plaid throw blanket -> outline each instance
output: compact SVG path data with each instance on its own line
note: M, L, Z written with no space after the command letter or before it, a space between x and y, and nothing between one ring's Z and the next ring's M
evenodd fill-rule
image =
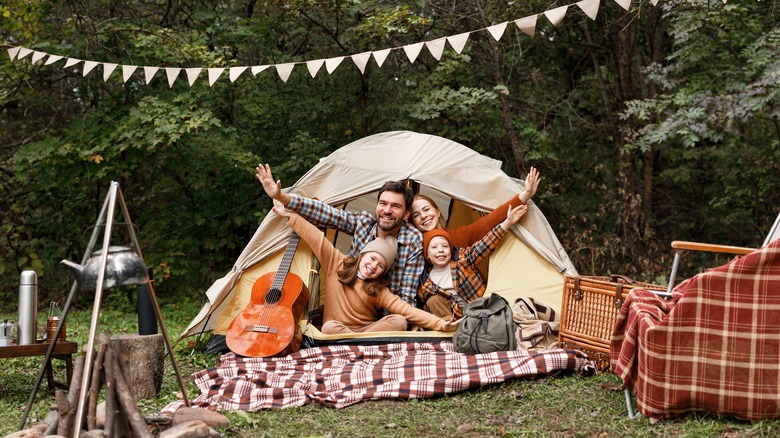
M441 396L513 379L543 377L562 370L579 371L585 374L593 374L594 366L581 351L557 349L532 354L516 351L471 355L456 353L450 340L436 343L399 343L383 345L359 346L338 345L304 349L287 357L269 358L242 358L231 353L221 356L216 366L192 375L202 393L191 402L192 406L225 411L235 410L254 411L262 409L301 406L316 402L335 408L342 408L364 400L425 398ZM160 413L171 413L184 405L181 400L167 405Z
M624 381L624 385L636 394L639 413L651 418L672 418L693 412L712 412L743 419L756 420L780 417L780 240L764 248L685 281L676 288L670 301L664 301L646 290L635 290L623 304L612 336L611 359L615 371Z

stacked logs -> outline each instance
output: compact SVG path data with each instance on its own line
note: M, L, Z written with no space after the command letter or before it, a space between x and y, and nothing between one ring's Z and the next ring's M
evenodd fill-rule
M137 337L128 341L120 335L110 339L107 333L99 333L96 338L97 348L92 367L89 388L81 388L85 368L84 356L77 356L68 394L61 390L55 392L56 406L52 407L43 423L33 425L30 429L20 430L5 438L37 438L43 436L73 437L80 396L83 390L89 391L85 400L86 416L79 428L79 435L84 438L111 437L152 437L155 433L160 438L217 438L221 434L215 430L230 426L230 422L224 415L206 409L186 407L179 408L172 417L155 415L144 417L136 403L137 396L145 397L153 384L132 379L139 374L130 368L128 357L135 357L132 364L136 366L146 356L155 356L153 342L139 348ZM104 393L103 402L97 403L102 389ZM131 350L141 350L140 355L133 354ZM153 374L153 370L147 369L144 375ZM155 368L147 362L143 368Z
M93 363L90 387L85 389L89 391L87 405L86 425L82 424L88 432L98 429L97 418L98 399L101 389L105 386L105 419L102 432L103 436L124 436L153 437L147 423L136 402L134 395L125 378L129 364L124 363L111 345L109 335L104 332L97 335L98 350ZM76 361L70 388L67 395L61 390L56 390L55 395L58 417L49 427L47 432L53 432L56 425L56 434L62 436L70 436L74 429L79 398L82 390L81 386L84 370L84 356L78 356Z

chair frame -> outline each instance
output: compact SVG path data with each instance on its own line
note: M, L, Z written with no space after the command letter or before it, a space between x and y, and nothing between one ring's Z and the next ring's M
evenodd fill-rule
M674 241L670 244L675 253L674 258L666 292L649 291L666 299L671 298L676 278L681 255L685 251L695 251L717 253L723 253L737 255L746 255L756 250L756 248L741 247L685 241ZM779 212L767 236L761 246L761 249L780 237L780 214ZM624 392L628 416L632 420L642 415L639 412L634 410L630 390L625 387Z

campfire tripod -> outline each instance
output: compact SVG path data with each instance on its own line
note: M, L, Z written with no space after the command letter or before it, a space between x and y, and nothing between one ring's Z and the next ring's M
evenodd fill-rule
M89 258L98 237L98 228L105 223L105 228L101 255L88 340L85 356L81 386L72 437L78 438L81 432L86 402L86 395L89 389L93 362L93 350L102 298L103 286L114 218L117 197L128 227L128 231L134 247L143 262L143 257L124 198L117 182L112 181L82 261L83 266ZM48 349L20 423L19 430L24 428L31 408L46 369L46 365L50 361L77 288L75 280L72 285L55 332L51 338ZM146 282L156 315L177 380L182 393L183 400L186 406L190 406L185 387L173 351L152 283L147 273Z

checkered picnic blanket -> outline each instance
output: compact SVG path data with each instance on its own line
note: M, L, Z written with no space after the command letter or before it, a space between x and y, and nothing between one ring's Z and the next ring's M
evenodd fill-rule
M273 358L245 358L229 353L220 357L217 366L192 374L202 393L192 401L191 406L223 411L239 410L250 411L306 405L315 402L335 408L342 408L364 400L425 398L442 396L518 378L545 377L562 370L577 371L587 375L592 374L595 368L584 353L574 350L555 349L533 353L513 351L471 355L456 353L450 340L433 343L417 343L413 342L363 346L350 345L328 346L305 349L285 357ZM160 413L171 413L184 405L182 400L167 405Z
M743 419L757 420L780 417L780 240L762 249L689 279L675 288L671 301L666 301L645 290L636 290L629 295L622 307L612 336L611 359L614 370L624 381L624 385L636 394L639 413L651 418L672 418L693 412L712 412Z

